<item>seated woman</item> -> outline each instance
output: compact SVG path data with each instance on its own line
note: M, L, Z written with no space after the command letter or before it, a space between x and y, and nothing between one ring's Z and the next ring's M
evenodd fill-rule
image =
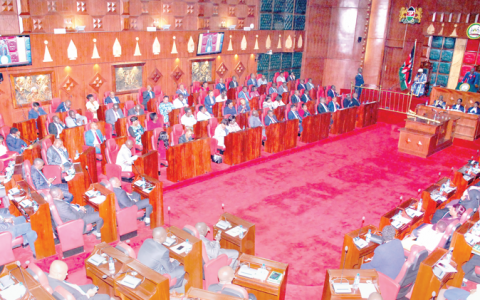
M226 106L224 108L224 115L230 114L231 115L236 115L237 113L235 106L233 105L233 101L229 99L229 100L226 101Z
M257 90L257 87L254 86L253 85L250 93L250 96L251 98L258 97L260 96Z
M236 121L236 117L234 116L230 116L228 120L228 125L227 127L228 133L240 131L242 130Z
M205 80L205 82L203 82L201 88L200 86L200 91L205 92L203 93L208 93L209 89L208 84Z
M240 104L238 108L238 113L245 113L250 111L250 107L249 106L244 99L241 99L240 102Z
M282 97L281 96L277 96L276 99L277 100L273 102L273 109L276 109L278 107L283 106L285 105L282 100Z
M166 156L166 151L168 150L169 146L169 138L167 132L163 131L161 132L160 132L157 143L157 149L160 155L160 159L162 160L161 164L166 167L168 167ZM164 147L165 151L162 150Z
M266 96L266 97L262 105L263 108L274 109L274 105L272 101L271 96Z
M163 127L160 121L159 122L159 118L157 114L158 113L151 113L149 116L150 120L147 121L147 129L145 130L153 130L157 128L161 128Z
M226 90L222 90L221 94L216 97L215 100L217 102L223 102L227 101L227 92Z
M88 94L87 97L86 109L93 114L93 119L97 119L98 121L97 111L99 108L99 103L97 102L92 94Z
M141 138L144 132L144 128L140 125L140 121L139 121L137 116L132 116L130 119L132 125L128 128L129 133L135 140L135 144L139 146L142 146L142 142Z

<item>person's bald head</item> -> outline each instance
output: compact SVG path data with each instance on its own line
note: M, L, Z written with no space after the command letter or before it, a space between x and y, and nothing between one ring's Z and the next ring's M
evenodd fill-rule
M119 179L117 177L113 177L109 179L109 181L113 188L114 187L116 188L121 187L121 183Z
M156 242L160 244L164 243L165 242L167 237L167 234L166 230L162 227L158 227L154 229L152 233L152 239Z
M44 164L44 163L43 159L39 158L36 158L35 160L34 158L33 165L36 169L41 170L43 168Z
M63 145L63 141L60 139L55 139L54 143L52 144L57 148L61 148Z
M209 230L209 229L206 223L204 222L198 222L195 226L195 227L201 236L206 236Z
M218 272L219 283L222 284L231 284L234 278L234 270L229 266L225 266L221 268L220 268Z
M56 261L53 261L50 267L49 274L50 277L61 281L64 281L67 275L68 269L68 268L67 264L63 261L59 260L54 260Z
M73 103L69 100L65 101L65 106L68 108L70 108L72 104Z
M135 107L136 112L137 111L140 111L141 109L141 107L138 103Z
M131 140L127 140L125 143L125 144L128 149L132 149L134 145L133 141Z
M370 295L368 298L368 300L383 300L383 298L380 293L376 292L375 292L371 294Z
M50 194L54 200L61 200L65 197L63 197L63 193L61 189L57 187L51 187L50 192Z

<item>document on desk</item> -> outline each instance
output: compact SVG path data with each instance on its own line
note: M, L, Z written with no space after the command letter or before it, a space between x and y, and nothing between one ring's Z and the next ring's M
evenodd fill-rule
M448 273L455 273L457 272L456 268L455 268L448 262L444 260L440 260L436 265L441 269Z
M219 228L223 230L225 230L231 227L231 225L228 221L222 220L221 220L215 225Z
M174 247L170 248L171 250L178 254L182 254L183 253L188 249L189 249L189 252L192 248L192 245L189 243L184 242Z
M95 265L95 266L99 266L101 264L106 261L106 258L98 254L96 254L92 256L88 259L88 263L89 262Z
M128 275L126 275L119 283L130 288L134 289L139 285L142 280L139 278Z
M23 207L25 208L30 207L33 205L32 201L31 201L27 199L22 201L19 204Z
M361 295L362 298L368 299L371 293L377 292L377 291L374 284L370 283L360 283L359 286L359 288Z
M6 289L12 285L16 284L15 283L9 275L3 276L5 277L0 278L0 288L1 290L5 290Z
M106 196L102 195L92 198L91 198L88 200L95 204L100 204L104 202L106 200Z
M421 216L422 214L423 216L423 212L415 210L416 209L407 208L405 211L408 216L412 218Z
M170 237L167 237L165 242L162 244L164 245L168 247L169 247L175 244L176 242L176 240L174 236Z
M239 227L241 226L237 226L233 228L225 232L229 235L233 237L235 237L239 236L242 231L244 233L248 231L242 228Z
M15 300L20 298L25 294L26 290L25 286L22 284L18 283L5 290L1 291L0 290L0 295L3 299L8 300Z

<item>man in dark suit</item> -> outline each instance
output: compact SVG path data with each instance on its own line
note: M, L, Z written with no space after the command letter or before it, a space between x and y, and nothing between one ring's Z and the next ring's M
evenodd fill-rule
M291 102L292 104L296 104L300 102L301 101L300 94L298 90L295 90L294 94L291 97Z
M152 92L152 88L149 84L147 87L147 90L142 93L142 97L143 99L142 103L145 109L146 107L147 109L147 104L150 99L154 99L155 97L155 95L153 91Z
M265 126L269 126L271 124L277 123L279 122L275 115L274 116L273 110L269 110L267 114L267 115L264 120Z
M66 125L62 122L58 116L54 116L53 118L53 122L48 125L48 129L49 133L54 135L58 139L61 133L66 127Z
M269 95L270 95L274 93L277 93L278 95L277 85L274 81L269 89L268 94Z
M53 199L54 204L61 219L64 223L75 220L82 219L84 222L84 228L83 232L86 233L87 225L95 223L97 228L93 232L97 239L101 239L101 229L105 221L99 216L99 212L96 212L92 207L88 205L82 206L75 204L71 204L63 200L64 196L62 190L57 187L53 187L50 189L50 193Z
M226 86L225 86L223 78L220 78L219 81L215 87L215 89L219 90L221 92L225 90L226 90Z
M130 196L126 191L122 189L121 182L117 177L113 177L109 179L109 181L113 188L115 195L117 201L121 209L135 205L137 206L138 210L145 209L145 216L144 221L146 225L150 225L150 217L153 210L152 206L149 202L149 198L141 200L140 194L133 192Z
M247 103L248 104L251 99L251 98L248 92L248 88L245 86L241 89L243 90L239 92L238 97L239 98L245 99Z
M208 288L209 291L222 294L241 298L243 299L244 297L242 293L232 288L228 288L229 285L233 285L232 283L235 273L231 266L224 266L219 269L218 273L219 283L211 284ZM257 300L256 296L250 293L249 292L248 297L249 300Z
M119 109L119 104L114 104L112 108L107 110L105 114L106 116L106 123L112 125L113 131L115 128L115 123L119 118L123 118L125 117L121 109Z
M480 205L480 188L476 186L472 186L467 188L460 199L456 200L452 200L445 208L436 210L432 218L431 223L434 224L438 222L442 219L452 217L449 211L451 206L458 204L461 204L467 211L470 207L475 213Z
M40 116L42 115L46 115L47 114L43 109L38 102L34 102L31 109L28 113L28 119L36 119Z
M335 112L341 108L337 101L337 98L335 97L331 99L333 100L329 102L331 103L328 103L328 107L330 112Z
M304 104L305 103L309 101L313 101L312 100L309 95L308 92L304 92L304 93L301 98L301 100Z
M205 97L204 101L205 107L210 114L213 114L213 110L212 109L216 102L216 100L214 96L214 92L213 91L209 91L208 95Z
M62 171L66 172L65 171L65 170L70 168L73 164L69 161L69 155L67 150L63 145L63 141L59 139L55 139L54 143L47 150L47 156L48 164L51 165L57 165L61 167Z
M306 91L306 87L305 82L303 79L301 79L297 89L300 90L305 89Z
M346 95L343 101L343 108L346 108L353 107L353 105L351 99L350 100L350 95Z
M341 96L336 92L336 87L333 85L332 85L330 90L327 93L327 97L330 97L332 99L336 97L337 97Z
M55 112L66 112L71 110L71 106L72 104L70 100L67 100L67 101L60 103L60 104L57 108Z
M404 254L404 249L400 240L395 239L395 228L390 225L383 227L382 236L385 242L381 245L376 248L371 262L363 264L360 269L373 269L386 275L392 279L395 279L399 273L405 261Z
M238 83L236 77L237 76L233 76L232 78L232 82L231 80L229 84L229 89L233 88L237 88L238 87Z
M189 128L188 127L185 131L185 133L179 137L179 141L178 144L180 144L192 141L193 140L192 135L193 135L193 131Z
M299 121L299 134L298 132L299 136L303 130L302 123L302 118L298 112L297 109L296 105L291 105L290 110L288 113L288 118L289 120L298 119Z
M162 245L166 240L167 236L166 230L162 227L158 227L153 230L152 239L146 239L143 243L137 255L137 260L151 269L161 274L169 274L173 278L177 278L177 283L170 288L184 288L186 281L184 278L185 274L184 267L180 265L178 261L169 259L169 251L166 247Z
M354 93L353 96L352 100L352 104L353 106L357 106L357 107L361 105L358 98L359 98L358 94L356 93Z
M363 69L361 68L358 69L358 73L355 77L355 93L358 93L356 94L361 95L363 84L364 86L364 79L362 73L363 73Z
M440 95L438 99L434 101L434 104L433 102L432 106L444 109L446 109L446 103L447 102L443 101L443 95Z
M2 208L0 211L0 232L4 232L7 231L11 233L13 239L23 236L24 244L25 245L28 243L33 254L34 258L36 258L35 246L34 244L38 237L36 232L31 228L31 223L27 222L24 216L17 216L11 215L8 208Z
M287 82L294 81L296 80L295 74L292 72L290 72L290 74L287 79Z
M307 105L304 102L302 105L302 109L304 112L303 118L310 116L311 114L308 109Z
M452 110L460 111L461 112L465 112L465 109L463 105L462 104L463 101L460 97L457 101L457 104L456 104L452 106Z
M47 179L43 173L42 170L44 166L44 161L40 158L36 158L31 168L31 175L34 186L36 190L59 188L63 193L62 197L64 196L66 202L70 203L73 199L73 195L69 191L68 184L64 183L58 184L51 184L56 179L54 178Z
M58 260L54 260L51 265L49 273L47 277L49 286L54 290L59 286L61 287L71 294L77 300L110 300L110 296L105 294L97 294L98 290L93 284L89 284L80 286L75 284L70 283L65 280L67 275L68 269L67 265L64 261Z
M13 127L11 128L10 129L10 133L6 138L6 143L9 151L13 151L22 154L28 145L20 138L21 134L19 130L17 128Z
M114 92L110 92L109 95L109 97L105 98L105 104L109 104L111 103L115 104L115 103L119 104L120 102L119 98L115 96L115 93Z
M135 105L135 106L128 110L127 116L136 116L143 115L144 113L144 111L139 104Z
M326 99L323 97L321 97L320 100L320 102L317 108L317 110L319 114L324 113L330 112L329 111L329 109L326 103Z
M477 100L474 104L474 106L469 108L468 111L468 113L480 115L480 107L479 109L480 104Z
M255 86L256 87L257 87L257 83L256 76L253 72L250 76L250 78L247 82L247 87L251 85Z

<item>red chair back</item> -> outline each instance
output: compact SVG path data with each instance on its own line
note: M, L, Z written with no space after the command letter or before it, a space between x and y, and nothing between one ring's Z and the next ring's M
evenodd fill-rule
M52 123L53 121L53 117L58 115L56 114L58 113L49 113L51 114L47 114L47 121L48 123ZM48 124L47 125L48 127Z
M124 108L125 110L125 116L127 116L128 110L129 110L135 106L135 105L134 101L130 100L128 101L126 101L125 104Z
M0 248L0 265L5 265L14 261L15 261L15 257L13 253L12 246L12 235L9 231L5 231L0 233L0 245L2 245Z
M28 263L28 269L32 271L35 275L37 280L49 293L53 293L53 291L48 282L48 279L44 272L34 263L30 263L29 265Z
M162 86L154 86L153 89L154 92L157 97L161 95L162 94L163 94L161 87Z
M51 102L50 111L50 113L54 113L62 101L60 98L53 98Z
M184 126L180 124L176 124L175 126L174 124L171 134L170 141L172 145L177 145L179 141L180 136L184 133L183 127Z
M143 103L143 92L148 90L146 89L148 88L142 87L141 87L138 92L137 97L137 103L139 104Z
M135 252L132 247L131 247L127 244L123 242L119 242L116 247L120 247L124 249L128 254L130 257L136 259L137 257L136 253Z
M23 165L23 167L25 178L27 182L31 187L35 188L35 186L31 177L31 164L29 160L24 160Z
M7 126L4 126L0 128L0 133L4 138L4 145L8 147L6 143L6 139L10 132L10 130L11 128Z
M214 94L214 97L216 97L220 95L221 94L220 90L216 89L213 90Z
M106 152L107 163L111 164L115 164L116 163L116 159L119 149L119 148L114 139L108 139L106 142L106 148L105 152Z
M216 154L217 152L218 144L218 140L214 138L211 138L210 141L210 148L211 154L212 156Z
M122 171L121 170L121 166L118 165L114 163L109 163L105 165L105 171L107 178L110 178L115 177L121 180L121 175ZM110 183L108 181L108 183L110 186L111 187Z
M212 118L208 120L209 124L207 125L207 129L209 137L213 137L215 134L215 130L218 124L218 122L217 118Z
M52 144L51 140L47 138L48 139L43 139L41 145L41 155L43 160L46 165L49 165L49 163L47 159L47 151L52 145Z

